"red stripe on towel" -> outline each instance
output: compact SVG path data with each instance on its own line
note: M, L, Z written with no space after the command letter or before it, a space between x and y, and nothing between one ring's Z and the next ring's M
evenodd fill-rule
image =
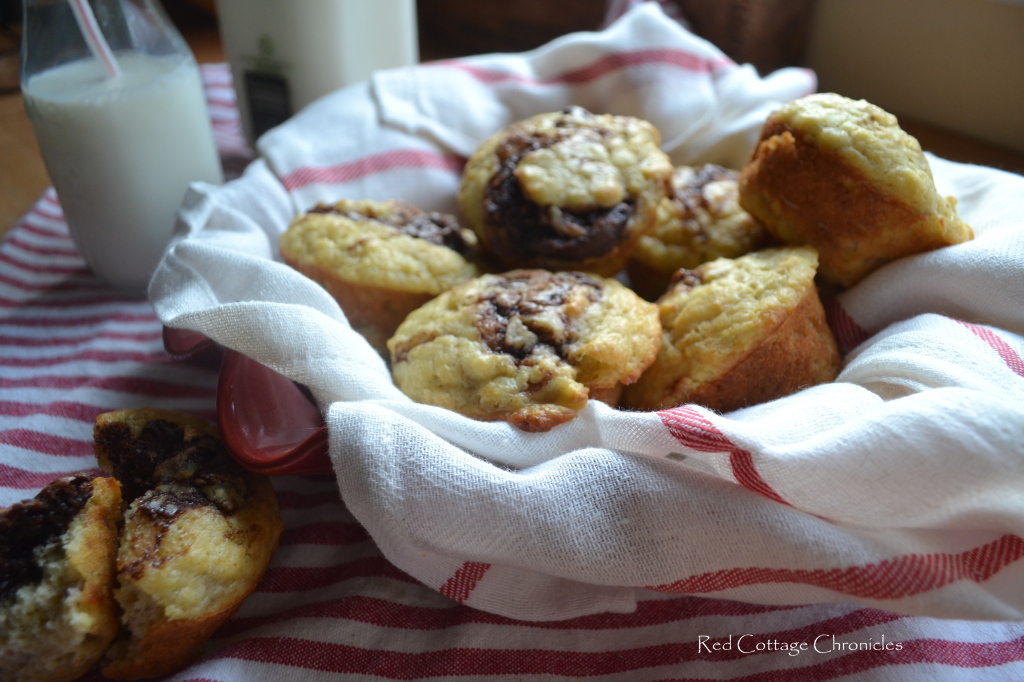
M491 565L486 563L476 562L465 562L445 583L439 590L441 594L461 603L465 602Z
M757 470L751 453L735 445L708 420L692 407L684 406L658 412L659 416L672 435L686 447L703 452L719 452L728 453L733 474L738 483L749 489L777 502L788 504L761 476Z
M837 300L833 298L825 302L826 319L836 338L838 345L843 353L851 351L869 338L871 334L861 327L840 304Z
M811 585L858 598L882 600L900 599L937 589L962 580L980 583L989 579L1006 566L1024 558L1024 539L1008 533L995 541L960 553L910 554L866 565L831 569L790 569L755 567L732 569L693 576L668 584L651 588L669 593L702 594L722 591L739 587L771 583L791 583Z
M962 325L994 349L1012 371L1024 378L1024 359L1000 337L988 328L958 320L957 321Z
M400 169L436 169L460 174L466 159L453 155L447 155L427 150L411 149L396 149L371 155L347 162L328 166L307 166L298 168L286 174L282 179L282 184L290 191L312 184L341 184L354 181L368 176Z
M545 85L573 85L584 84L621 70L649 65L658 65L678 68L697 73L711 73L724 67L733 66L734 62L728 59L711 59L682 50L665 48L655 48L604 55L589 64L544 78L539 78L505 71L493 70L473 64L455 61L441 61L428 65L454 68L464 71L481 82L492 85L503 83Z

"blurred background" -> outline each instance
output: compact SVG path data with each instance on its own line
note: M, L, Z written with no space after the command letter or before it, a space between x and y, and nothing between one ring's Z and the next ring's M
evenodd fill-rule
M1024 0L657 0L666 11L715 44L737 62L752 64L763 74L785 66L805 66L817 72L820 89L869 100L898 115L902 126L921 141L923 147L942 157L1024 173ZM609 14L623 11L640 0L416 0L421 59L425 61L490 52L517 52L532 49L569 32L602 28ZM11 227L30 207L49 184L18 91L18 46L21 16L21 0L0 0L0 233ZM165 9L191 46L199 62L224 61L213 0L162 0Z

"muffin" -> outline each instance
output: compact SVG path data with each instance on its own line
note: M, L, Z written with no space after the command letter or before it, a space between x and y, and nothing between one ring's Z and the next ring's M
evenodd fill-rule
M900 129L896 117L874 105L833 94L819 94L797 99L769 115L754 151L739 180L740 205L764 224L767 230L779 240L790 245L812 245L819 251L821 279L842 288L852 286L883 264L902 257L972 240L973 230L957 216L955 198L938 196L928 162L917 140Z
M591 397L616 404L621 386L635 381L656 356L661 336L656 307L615 280L578 272L553 272L537 269L521 269L498 275L492 273L459 285L411 313L388 343L396 386L416 401L443 407L484 422L504 420L526 431L546 431L575 417Z
M295 218L279 241L281 256L286 263L320 284L338 301L353 327L365 336L378 351L385 353L387 340L407 314L438 294L480 273L470 258L478 240L471 230L462 228L455 217L444 213L426 212L404 201L343 200L331 205L321 204Z
M838 372L839 354L814 282L817 256L812 247L780 247L762 250L734 259L717 259L692 270L679 270L671 288L658 302L663 338L657 358L636 384L625 388L623 404L633 409L660 410L691 402L722 413L785 396L806 387L833 380Z
M516 123L487 139L467 161L458 198L467 225L478 235L482 248L504 269L532 268L585 271L610 276L622 269L637 247L639 238L654 224L658 203L665 194L673 166L660 147L660 133L648 122L627 116L596 115L576 106L558 112L541 114Z
M0 679L24 682L62 682L79 678L101 658L118 631L117 605L114 600L114 570L121 506L120 488L114 479L74 475L54 480L35 497L0 512Z
M658 203L657 219L651 231L640 238L638 250L628 266L631 284L636 291L649 300L657 299L665 292L673 274L681 268L692 269L703 263L720 257L735 258L768 245L770 237L761 224L740 207L738 201L738 172L711 163L697 167L681 166L673 172L668 195Z
M120 633L102 661L102 674L111 679L134 679L168 674L185 666L200 655L204 644L216 628L230 617L257 585L274 554L282 527L276 496L267 478L243 471L229 458L213 426L192 416L163 410L143 409L103 413L97 419L94 431L94 449L101 467L120 480L127 508L116 563L118 586L114 594L122 611Z

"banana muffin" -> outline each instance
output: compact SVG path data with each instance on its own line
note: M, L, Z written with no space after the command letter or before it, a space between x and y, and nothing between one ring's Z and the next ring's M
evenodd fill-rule
M320 204L295 218L279 241L281 256L286 263L320 284L338 301L353 327L365 336L378 351L385 353L387 340L407 314L438 294L480 273L471 259L477 240L473 232L460 226L456 218L448 214L424 211L404 201L343 200L333 204Z
M738 171L711 164L706 164L698 167L680 166L673 173L668 195L659 202L657 219L652 230L641 237L637 253L629 263L628 269L632 288L649 300L657 299L665 292L673 274L681 268L692 269L703 263L720 257L735 258L768 245L770 237L761 224L738 205Z
M554 272L537 269L522 269L500 274L491 274L460 284L410 314L389 342L395 384L415 401L444 407L474 419L489 421L504 420L526 431L545 431L574 418L592 397L615 405L622 385L635 381L656 356L661 336L656 307L615 280L578 272Z
M955 199L937 194L931 170L917 140L901 129L895 116L872 104L828 93L801 98L781 107L768 117L752 154L739 179L740 205L764 224L767 230L783 243L814 246L819 251L821 279L839 287L851 287L877 268L898 258L972 240L973 230L957 216Z
M231 616L257 585L274 554L282 527L276 495L267 478L244 471L229 457L212 424L185 414L153 409L106 412L97 418L94 430L94 449L101 467L120 480L127 508L116 563L118 587L114 593L122 612L119 634L101 663L103 675L111 679L134 679L168 674L187 665L199 655L212 632Z
M679 270L671 289L658 301L663 337L657 358L636 384L625 388L623 406L643 410L660 410L686 403L698 404L717 411L726 412L788 395L803 388L833 380L838 372L840 357L814 282L817 256L812 247L778 247L759 251L734 259L717 259L692 270Z
M80 677L100 659L118 632L118 617L114 594L114 571L121 507L120 487L114 479L81 474L60 478L50 483L35 497L0 512L0 679L24 682L65 682Z
M622 269L636 248L639 238L654 224L658 203L664 195L674 166L660 148L660 134L651 123L634 117L594 114L580 107L571 107L559 112L542 114L517 122L487 139L467 161L458 198L467 225L478 234L483 249L505 269L530 268L585 271L610 276Z

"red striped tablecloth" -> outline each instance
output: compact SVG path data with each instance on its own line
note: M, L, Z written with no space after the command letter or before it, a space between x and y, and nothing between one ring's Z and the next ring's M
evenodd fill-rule
M275 479L285 525L280 550L259 589L209 643L204 659L169 679L194 682L260 680L556 680L585 678L595 680L1024 680L1024 623L946 621L909 617L852 605L781 607L649 592L634 613L597 615L556 622L520 622L474 610L425 587L391 565L346 510L332 478L282 477ZM110 292L87 271L68 234L57 197L50 189L0 244L0 507L31 496L54 477L95 466L90 440L94 417L107 409L150 406L177 409L213 418L216 378L212 369L173 362L162 348L161 329L147 301ZM222 64L203 67L214 128L230 177L244 165L249 153L240 134L228 70ZM82 679L103 679L95 671Z

